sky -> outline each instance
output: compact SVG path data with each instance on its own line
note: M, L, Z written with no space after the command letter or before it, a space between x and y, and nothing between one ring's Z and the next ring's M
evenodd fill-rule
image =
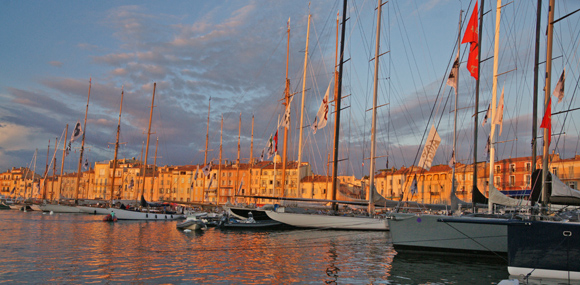
M75 122L83 123L89 98L84 157L91 163L112 160L122 92L124 96L121 119L119 158L140 158L147 133L154 83L156 87L148 159L152 164L157 149L156 165L203 164L209 103L211 98L208 159L215 160L219 157L220 121L223 115L223 158L231 161L237 159L238 121L241 116L241 162L250 158L251 122L254 115L253 158L259 157L284 110L282 104L286 74L287 25L290 18L290 35L288 77L293 98L289 158L297 161L300 113L303 85L305 81L303 161L309 161L317 173L325 174L334 131L334 118L314 136L310 128L334 71L336 42L336 13L342 14L342 1L203 1L4 1L0 13L0 153L0 170L26 166L34 168L34 154L37 149L36 170L42 174L48 157L57 156L56 170L60 170L65 127L68 123L68 141ZM447 164L451 156L453 141L453 91L445 82L456 54L460 10L464 31L476 1L437 0L409 1L392 0L383 6L381 20L378 96L377 137L377 168L417 165L430 126L435 125L442 141L433 164ZM368 176L372 103L376 30L376 1L359 0L348 3L345 45L339 153L339 175ZM498 76L498 94L505 89L505 107L503 131L497 140L497 159L531 155L532 102L536 6L535 1L516 0L502 8ZM562 71L566 67L566 89L563 103L552 103L553 112L577 108L580 21L578 12L555 24L553 60L552 90ZM460 59L457 135L457 160L463 163L473 163L475 82L466 69L468 44L460 46ZM496 2L486 1L484 9L479 111L480 123L491 97ZM575 156L578 146L578 111L555 116L552 133L566 133L553 139L551 149L565 157ZM540 46L540 74L545 74L547 1L543 1ZM64 164L65 172L76 171L79 163L80 140L76 140ZM579 1L557 1L555 20L580 8ZM478 161L485 160L484 148L490 129L490 122L478 128ZM304 77L306 38L309 14L311 15L307 71ZM539 85L541 98L545 81L541 78ZM284 148L280 128L279 152ZM58 138L58 152L53 153ZM542 98L538 109L543 110Z

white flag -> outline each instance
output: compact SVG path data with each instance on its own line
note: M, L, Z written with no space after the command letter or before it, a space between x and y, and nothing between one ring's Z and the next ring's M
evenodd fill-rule
M459 66L459 55L457 55L450 73L447 81L447 85L453 87L455 91L455 94L457 94L457 86Z
M413 195L418 193L418 189L417 184L416 175L413 179L410 190L411 194Z
M77 122L74 129L73 130L71 138L71 143L74 142L75 139L79 138L82 134L82 129L80 121L77 121Z
M331 80L328 87L324 97L320 106L318 112L312 125L313 133L316 134L317 130L325 127L327 123L328 119L329 106L328 101L328 100L330 89L332 85L332 80Z
M433 124L430 132L420 159L419 165L418 166L423 168L429 170L432 164L432 162L438 147L441 143L441 139L436 130Z
M450 159L449 166L454 169L455 167L456 162L455 158L455 154L453 150L452 154L451 161Z
M266 158L270 159L273 154L274 156L273 140L272 135L271 135L268 141L268 157Z
M89 166L89 164L88 159L85 159L84 168L86 170L88 170Z
M493 122L495 124L501 125L500 126L499 136L501 136L503 127L503 120L504 100L504 88L502 88L502 91L500 99L497 110L497 114L496 112Z
M560 103L563 99L564 95L565 79L565 67L564 69L557 84L553 93L553 95L557 97L558 99L558 103Z
M488 108L483 120L482 125L483 127L486 124L488 119L491 115L491 101L488 105Z
M211 166L212 165L208 164L202 169L202 171L205 176L209 176L210 174Z
M294 97L295 96L291 96L289 102L286 107L283 119L280 123L280 127L288 128L292 127L290 126L291 112L291 104Z

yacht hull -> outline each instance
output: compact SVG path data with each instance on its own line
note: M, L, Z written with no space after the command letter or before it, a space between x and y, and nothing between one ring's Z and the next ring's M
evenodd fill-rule
M309 214L287 213L270 211L266 211L266 214L273 220L296 227L328 229L351 230L366 230L387 231L388 229L387 221L384 219L378 219L367 217L334 216L318 214Z

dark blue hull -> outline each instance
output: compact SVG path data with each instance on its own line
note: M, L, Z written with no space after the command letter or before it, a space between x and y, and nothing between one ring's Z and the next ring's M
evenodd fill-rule
M508 228L508 270L511 275L528 275L533 277L546 278L571 279L575 280L580 279L580 223L567 222L531 221L509 223Z

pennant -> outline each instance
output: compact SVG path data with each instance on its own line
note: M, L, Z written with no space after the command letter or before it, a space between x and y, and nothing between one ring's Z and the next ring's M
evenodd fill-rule
M278 130L277 130L273 138L274 144L274 153L277 153L278 136Z
M210 179L208 187L208 191L209 191L211 186L213 182L213 175ZM207 196L207 193L206 194Z
M242 188L243 184L243 178L238 188L237 194L240 195L241 193Z
M547 129L547 134L548 132L547 139L548 147L551 143L551 98L550 98L546 107L546 111L541 124L540 128L544 128ZM544 142L545 143L546 143L545 139Z
M194 180L197 180L199 171L199 166L198 164L196 171L194 175Z
M483 120L482 125L482 127L486 124L488 119L491 115L491 101L488 105L488 108Z
M318 111L313 124L312 125L313 133L316 134L317 130L325 127L327 123L328 119L329 106L328 101L329 96L330 88L332 85L332 80L331 80L328 87L324 97Z
M455 167L456 162L455 158L455 154L453 150L452 154L451 159L449 163L449 165L453 170Z
M454 88L455 92L456 96L457 94L457 85L458 77L457 79L458 74L459 64L459 55L457 55L450 73L446 84Z
M441 143L441 139L436 130L433 124L430 131L423 151L418 166L423 168L429 170L432 164L432 162L438 147Z
M68 156L71 150L71 143L69 140L69 143L66 149L65 153L65 157Z
M504 88L502 88L502 92L500 98L499 105L498 103L497 111L494 118L493 123L500 126L499 136L501 136L503 127L503 120L504 100Z
M487 142L485 147L486 157L486 161L489 162L490 160L490 145L491 147L490 140L490 136L488 136Z
M553 93L553 95L557 97L558 99L558 103L560 103L563 99L564 95L565 79L565 67L564 69L557 84Z
M410 191L412 195L414 195L418 193L418 189L417 184L416 176L414 176L411 186Z
M84 168L86 170L88 170L89 164L88 159L85 159Z
M479 46L478 13L478 3L476 2L475 6L469 21L463 38L462 43L470 43L470 51L467 63L467 68L473 78L474 77L477 81L478 77L479 55Z
M270 159L273 154L273 139L272 135L271 135L268 141L268 157L266 158Z
M71 143L75 141L75 139L79 138L82 134L83 133L80 121L77 121L77 122L74 129L73 130L71 138Z
M209 178L210 173L211 169L211 161L210 164L208 164L205 166L204 167L202 170L203 174L207 177Z

